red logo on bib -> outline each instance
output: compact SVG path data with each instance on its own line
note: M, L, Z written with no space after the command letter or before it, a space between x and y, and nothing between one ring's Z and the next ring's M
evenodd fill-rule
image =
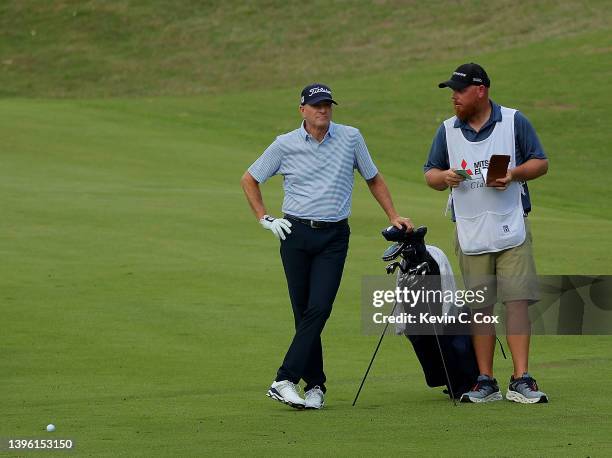
M473 175L473 172L469 169L466 168L468 164L467 163L464 159L463 159L461 163L462 170L463 169L467 171L465 172L469 175Z

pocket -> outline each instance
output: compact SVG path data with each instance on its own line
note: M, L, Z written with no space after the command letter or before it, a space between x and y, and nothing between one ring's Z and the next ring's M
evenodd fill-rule
M479 254L489 252L495 252L514 247L523 243L526 236L525 225L522 214L522 209L516 208L512 211L505 214L486 212L474 217L457 217L457 231L459 243L462 251L466 254Z
M293 241L296 237L296 234L300 232L302 228L302 224L298 222L293 220L289 220L291 223L291 228L290 226L291 233L286 233L283 231L284 232L285 240L283 240L279 238L281 245L283 245Z
M346 225L342 225L338 227L338 229L337 233L340 235L344 236L349 237L351 233L350 227L347 223Z

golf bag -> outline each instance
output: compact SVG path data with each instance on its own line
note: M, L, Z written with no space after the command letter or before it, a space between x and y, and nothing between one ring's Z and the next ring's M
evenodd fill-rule
M446 392L458 399L462 394L470 389L479 374L471 337L464 334L458 335L452 324L438 325L429 332L410 333L409 327L403 332L411 343L424 372L426 382L429 387L446 386ZM382 232L387 240L397 242L386 251L383 260L393 262L387 266L387 273L392 273L399 267L397 278L397 287L408 287L417 290L427 282L427 288L441 290L440 266L428 250L424 240L428 228L420 227L410 234L391 227ZM412 305L411 312L427 311L440 316L444 304L434 302L426 305L421 303ZM401 256L400 263L394 260Z

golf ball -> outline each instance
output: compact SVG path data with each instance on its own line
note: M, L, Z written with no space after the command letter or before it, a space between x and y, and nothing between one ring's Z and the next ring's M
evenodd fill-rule
M47 431L50 432L54 432L56 428L55 429L55 425L51 424L48 424L46 428Z

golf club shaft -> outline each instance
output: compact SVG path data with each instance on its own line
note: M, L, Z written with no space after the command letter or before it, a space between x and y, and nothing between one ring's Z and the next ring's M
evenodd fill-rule
M432 323L435 337L436 341L439 351L442 362L443 367L447 383L454 406L457 406L457 404L452 386L448 372L444 356L439 339L435 323ZM430 315L432 314L431 309L428 301L427 304Z
M368 375L381 344L385 334L389 325L389 320L386 320L387 322L381 335L372 357L362 380L357 392L354 400L351 406L355 406L355 405ZM389 316L393 315L395 309L398 302L395 302L392 310Z

